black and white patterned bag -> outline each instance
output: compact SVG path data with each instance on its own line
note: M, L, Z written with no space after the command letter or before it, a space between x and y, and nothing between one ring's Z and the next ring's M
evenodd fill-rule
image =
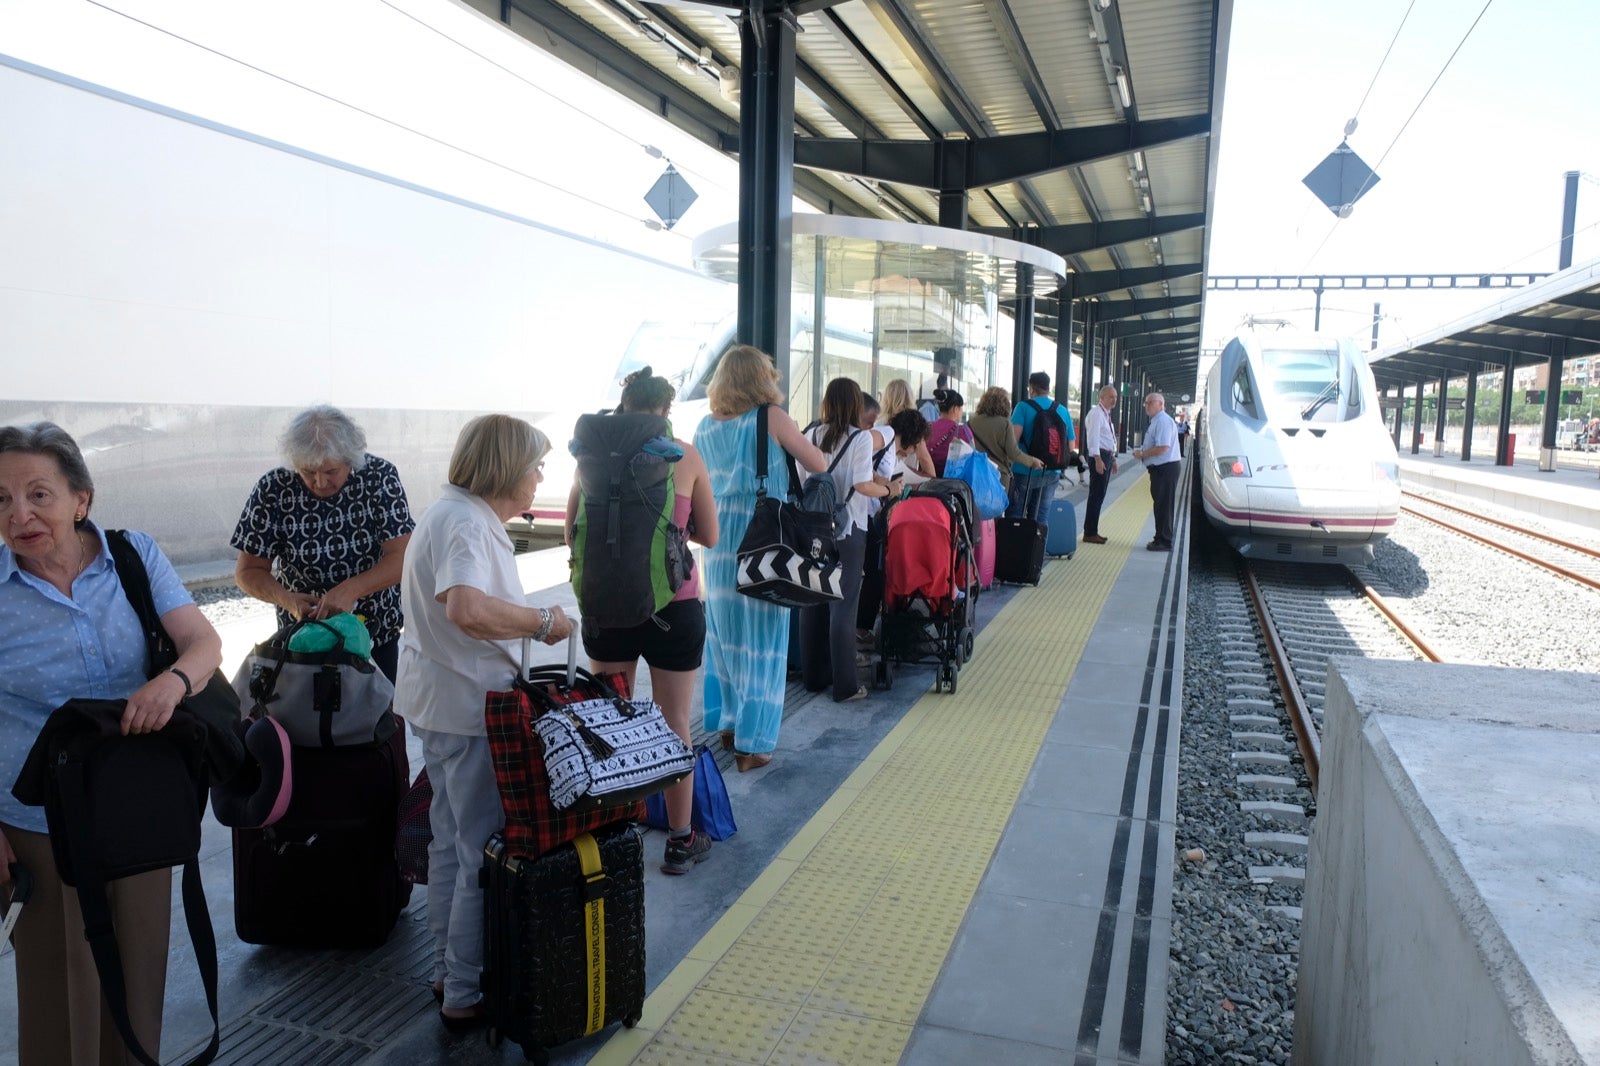
M531 722L543 748L551 802L559 810L615 805L638 800L660 791L685 777L693 770L694 754L666 722L658 705L649 699L625 700L603 680L576 668L576 641L569 636L567 683L569 688L580 674L587 685L602 692L602 697L566 704L556 702L538 685L528 685L525 691L544 708Z

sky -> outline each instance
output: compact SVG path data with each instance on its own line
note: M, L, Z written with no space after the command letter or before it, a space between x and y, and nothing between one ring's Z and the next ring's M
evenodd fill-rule
M1580 171L1574 263L1600 256L1600 8L1598 0L1490 0L1407 0L1235 0L1227 65L1209 260L1211 275L1555 271L1566 171ZM1454 293L1389 291L1323 294L1322 328L1369 339L1374 303L1382 304L1379 347L1397 344L1509 294L1504 290ZM1249 315L1288 320L1294 328L1311 329L1315 296L1304 293L1209 293L1203 327L1203 346L1219 348ZM1304 176L1341 142L1346 120L1359 119L1348 143L1381 177L1340 221L1301 184Z

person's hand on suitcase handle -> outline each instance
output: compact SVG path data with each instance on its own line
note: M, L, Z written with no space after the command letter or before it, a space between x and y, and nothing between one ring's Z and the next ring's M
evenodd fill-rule
M573 632L573 624L560 606L534 608L540 617L540 624L530 636L532 640L552 646L566 640Z

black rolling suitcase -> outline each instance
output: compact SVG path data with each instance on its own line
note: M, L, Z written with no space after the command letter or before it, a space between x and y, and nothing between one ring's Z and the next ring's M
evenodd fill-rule
M266 828L233 830L235 928L240 940L248 943L316 947L371 947L385 942L413 888L401 876L395 850L398 804L409 786L402 731L398 726L389 739L345 747L314 748L297 746L292 749L293 790L284 818Z
M1041 578L1046 546L1046 527L1031 518L1002 517L995 520L996 539L994 581L1004 583L1038 585ZM1025 497L1025 510L1031 510L1032 492Z
M528 1059L545 1062L547 1048L597 1032L617 1020L632 1028L641 1015L645 996L645 934L642 838L630 822L618 822L596 830L533 859L509 854L499 833L486 845L483 871L485 948L481 985L490 1020L492 1044L506 1037L521 1045Z

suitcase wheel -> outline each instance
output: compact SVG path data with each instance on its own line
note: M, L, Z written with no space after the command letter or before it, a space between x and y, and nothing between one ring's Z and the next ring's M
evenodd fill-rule
M635 1014L624 1018L622 1023L625 1028L631 1029L637 1026L641 1018L641 1014Z

